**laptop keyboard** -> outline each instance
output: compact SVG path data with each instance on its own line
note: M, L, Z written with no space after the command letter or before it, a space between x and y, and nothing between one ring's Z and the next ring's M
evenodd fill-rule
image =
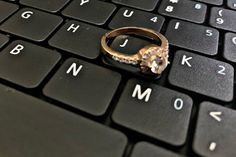
M236 61L236 0L230 0L66 0L0 0L0 137L0 156L15 157L79 157L214 157L236 157L236 110L234 92L234 69ZM160 32L167 37L170 43L170 64L165 72L160 76L154 78L139 73L139 68L131 65L122 64L102 55L100 51L100 37L109 30L125 26L139 26L153 29ZM133 54L150 42L141 38L123 35L118 37L111 43L111 47L122 52Z

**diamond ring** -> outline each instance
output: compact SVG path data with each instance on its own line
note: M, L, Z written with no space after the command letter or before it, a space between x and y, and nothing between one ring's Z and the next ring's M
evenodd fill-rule
M169 44L167 39L161 34L153 30L145 28L137 27L125 27L117 29L116 29L107 33L102 37L101 42L101 48L102 52L113 59L122 63L131 64L140 66L141 72L145 73L160 74L164 71L169 63L168 59L169 55ZM127 55L114 50L108 46L108 42L112 39L120 35L137 35L149 38L155 40L160 41L160 45L155 44L151 44L146 46L138 51L136 54L132 55Z

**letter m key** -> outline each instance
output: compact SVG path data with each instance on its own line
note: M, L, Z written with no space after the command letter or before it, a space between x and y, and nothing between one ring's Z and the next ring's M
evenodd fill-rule
M139 100L143 100L144 98L145 102L148 102L150 98L152 91L152 89L151 88L147 88L144 92L142 92L141 87L141 85L137 84L135 87L135 88L132 95L133 98L137 97Z

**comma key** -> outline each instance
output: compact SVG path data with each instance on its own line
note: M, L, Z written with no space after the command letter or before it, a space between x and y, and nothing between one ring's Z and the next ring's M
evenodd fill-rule
M60 24L63 21L61 17L33 9L29 8L24 8L19 11L15 14L13 16L0 26L0 29L3 31L32 40L37 42L44 41Z
M230 64L212 59L192 53L185 51L177 51L175 55L174 61L173 61L169 76L169 82L173 85L195 92L200 94L220 100L228 102L233 99L234 77L234 68Z
M235 150L236 146L236 142L235 138L236 132L235 127L236 129L236 113L234 110L227 108L223 107L220 105L209 102L203 102L200 106L195 134L194 138L193 147L196 153L197 153L202 156L213 157L234 157L236 156L236 152Z

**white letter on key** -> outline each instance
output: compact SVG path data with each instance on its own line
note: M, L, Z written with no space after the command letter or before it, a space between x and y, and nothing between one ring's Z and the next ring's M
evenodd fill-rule
M26 11L22 13L21 17L25 19L26 19L30 18L33 14L33 12L31 11Z
M185 63L190 67L192 67L190 63L189 62L190 59L191 61L192 57L188 57L188 59L186 55L184 55L182 59L182 60L181 64L184 65L185 65Z
M140 100L144 99L145 96L145 103L146 102L148 102L150 98L152 90L151 88L147 88L142 94L141 91L141 86L138 84L137 84L133 92L132 96L133 98L137 96L139 100Z
M126 39L123 44L120 45L121 48L122 46L122 48L126 46L129 40L127 39Z
M83 67L81 64L77 69L77 64L75 63L73 63L67 71L66 73L69 74L72 70L73 72L72 71L73 75L74 76L76 77L82 69Z
M68 33L71 29L74 34L78 29L80 26L81 25L77 25L75 28L75 24L71 24L71 26L67 29Z
M9 53L15 55L16 55L20 53L24 48L24 46L19 44Z
M89 2L89 0L81 0L80 6L81 6Z
M131 11L128 15L128 11L130 10L125 10L125 12L123 14L124 17L131 17L133 15L134 11Z

